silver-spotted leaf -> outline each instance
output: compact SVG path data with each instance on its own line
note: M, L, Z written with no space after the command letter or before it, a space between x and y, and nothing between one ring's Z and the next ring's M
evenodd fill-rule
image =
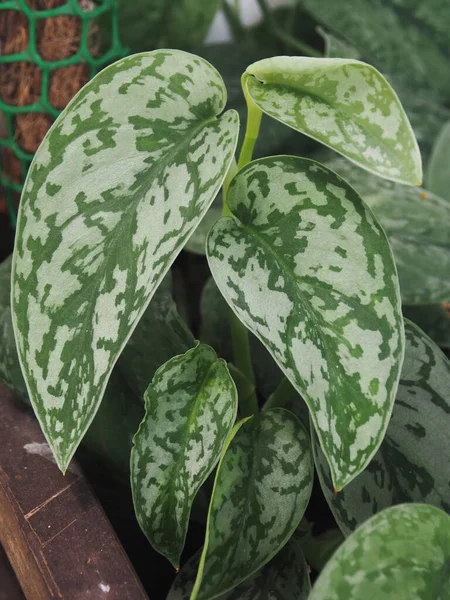
M434 193L450 202L450 120L442 129L433 147L427 171L427 187Z
M313 466L308 435L304 427L294 415L283 409L270 409L246 421L238 430L220 461L210 505L205 543L192 599L208 600L227 592L248 578L272 559L290 538L303 516L310 496L313 480Z
M232 160L238 132L237 114L231 110L219 117L226 100L226 91L219 73L204 60L180 51L161 50L127 57L102 71L81 90L56 121L39 148L29 172L20 207L12 276L13 318L19 353L34 409L61 468L65 469L97 410L113 366L167 270L213 201Z
M146 414L135 436L131 459L131 481L135 511L139 524L154 548L164 555L177 567L184 545L192 503L196 494L218 461L226 439L235 421L237 409L237 395L235 386L224 360L218 359L213 349L205 345L199 345L182 355L174 357L159 368L145 394Z
M252 101L266 114L311 137L343 155L362 167L384 178L418 186L423 179L420 152L409 121L396 94L384 77L374 68L367 64L351 59L296 57L283 56L261 60L248 66L243 83Z
M333 172L315 162L295 157L274 157L255 161L240 171L230 185L227 202L236 219L222 217L213 228L208 239L208 259L213 276L222 294L240 319L265 345L291 382L307 402L323 448L331 467L335 486L340 490L367 465L383 438L395 397L403 354L403 326L397 277L392 255L384 232L354 190Z
M311 588L307 564L299 544L295 540L291 539L272 560L254 574L231 591L218 597L218 600L306 600ZM192 591L200 560L200 551L186 563L172 585L167 600L189 600Z
M406 343L405 356L397 395L391 419L384 439L378 451L366 469L343 490L339 494L334 493L328 467L315 435L313 443L315 461L323 491L333 513L343 533L347 535L374 514L390 506L404 502L421 502L434 505L450 513L450 362L433 342L414 324L405 319Z
M387 234L393 251L398 271L402 298L404 304L418 304L448 301L450 297L450 202L422 189L391 183L369 175L340 158L335 158L325 163L338 173L355 188L377 217Z
M450 517L436 507L420 504L408 504L390 508L373 517L348 538L338 549L322 571L311 592L308 600L360 600L368 598L379 600L445 600L450 597Z

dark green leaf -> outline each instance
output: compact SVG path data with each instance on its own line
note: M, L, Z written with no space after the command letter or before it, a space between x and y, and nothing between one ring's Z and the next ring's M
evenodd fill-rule
M402 505L385 510L360 527L335 553L318 578L308 600L361 600L371 598L376 600L447 600L450 596L450 518L445 513L434 507L421 504Z
M131 456L131 480L135 510L139 524L155 549L164 555L178 568L181 553L183 549L193 500L219 459L223 446L236 418L237 406L237 395L235 386L224 361L218 358L210 346L198 345L182 355L173 357L158 369L145 394L146 414L134 439L134 445Z
M283 409L271 409L246 421L238 430L220 461L209 511L206 538L192 600L208 600L226 592L243 582L272 559L288 541L303 516L310 496L313 479L313 468L308 435L301 423L295 416Z

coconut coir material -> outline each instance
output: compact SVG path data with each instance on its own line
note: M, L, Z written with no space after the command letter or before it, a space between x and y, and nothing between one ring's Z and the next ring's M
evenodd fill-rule
M52 18L38 19L36 27L36 49L43 60L54 61L66 59L77 53L80 44L82 29L82 22L78 17L70 15L60 15ZM41 96L42 80L42 72L39 66L31 62L17 61L0 65L0 94L3 101L14 106L26 106L37 102ZM76 64L52 70L50 75L48 94L49 103L56 109L63 109L71 99L89 79L89 68L87 64ZM20 11L5 10L0 12L0 54L5 55L23 52L27 48L29 39L29 26L27 17ZM23 150L29 153L34 153L54 120L50 115L38 112L30 112L16 115L14 122L14 130L16 141ZM20 163L11 150L5 150L2 157L3 169L12 180L19 183L22 175ZM26 0L32 10L44 10L53 9L65 4L65 0ZM88 44L93 57L99 53L99 43L98 28L91 21L88 32ZM87 10L93 7L90 0L81 0L80 5Z

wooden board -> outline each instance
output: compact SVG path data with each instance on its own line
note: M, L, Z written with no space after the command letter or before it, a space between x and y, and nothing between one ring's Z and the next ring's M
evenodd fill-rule
M55 598L69 600L146 600L147 596L99 503L76 463L72 463L66 475L61 474L53 460L49 448L31 411L15 400L13 394L0 385L0 541L28 600L47 600Z

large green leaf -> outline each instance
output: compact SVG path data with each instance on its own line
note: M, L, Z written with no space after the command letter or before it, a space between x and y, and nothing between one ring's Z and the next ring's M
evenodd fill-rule
M238 430L220 461L209 511L205 543L192 599L206 600L227 592L249 577L273 558L289 539L302 518L310 496L313 479L313 468L308 434L298 419L288 411L281 409L271 409L246 421Z
M170 277L166 276L156 292L124 350L109 379L103 400L97 413L83 439L82 445L85 456L100 463L103 471L108 470L108 474L129 484L129 471L132 440L144 415L144 403L142 395L157 368L175 354L182 353L194 344L194 339L182 322L176 311L171 295ZM11 260L7 259L0 266L0 380L13 390L22 401L29 402L27 389L20 367L12 325L10 299L10 274Z
M218 600L306 600L311 588L306 561L299 544L292 538L271 561L250 577L231 591L218 597ZM200 559L200 551L186 563L177 577L166 600L189 600L195 580Z
M345 5L334 0L301 0L302 5L321 23L356 46L366 60L387 74L394 75L408 85L413 93L424 88L430 94L447 99L450 94L450 81L448 77L449 63L450 31L448 24L450 20L450 4L441 0L429 0L422 2L415 0L346 0Z
M145 394L146 414L134 439L134 445L131 456L131 481L135 511L139 524L154 548L165 555L177 569L186 536L192 504L196 494L211 472L218 460L227 437L235 421L237 410L237 392L224 360L218 359L213 349L205 345L199 345L182 355L175 356L159 368Z
M242 83L253 102L268 115L328 146L368 170L388 179L415 185L421 184L422 172L420 152L409 121L395 92L381 74L370 65L350 59L295 57L284 56L260 60L248 67Z
M311 592L308 600L360 600L368 598L379 600L445 600L450 597L450 518L437 508L421 504L402 505L385 510L358 529L336 552L322 571Z
M213 228L208 239L208 258L212 273L221 292L236 314L265 345L291 382L308 403L323 448L331 465L335 486L340 489L355 477L369 462L382 440L393 405L403 356L403 327L397 278L392 255L384 233L354 190L334 173L315 162L295 157L275 157L255 161L240 171L230 185L227 201L236 219L222 217Z
M450 202L439 197L425 190L394 184L369 175L339 158L335 158L325 164L335 170L353 186L373 211L388 235L398 269L402 299L405 304L442 302L450 299Z
M434 145L427 171L427 186L432 192L450 201L450 120L442 129Z
M218 72L203 59L178 51L157 51L125 58L102 71L82 89L57 120L39 148L29 172L21 201L13 266L13 321L21 361L34 409L61 468L65 470L75 450L98 409L111 369L167 270L213 201L233 157L238 129L237 113L229 111L217 119L226 102L226 91Z
M449 468L450 454L450 363L435 344L414 324L405 320L406 340L405 358L393 413L384 439L379 450L366 469L340 493L334 493L328 466L316 438L313 445L316 465L324 494L343 533L347 535L374 514L387 507L403 502L421 502L432 504L450 513L450 472Z

